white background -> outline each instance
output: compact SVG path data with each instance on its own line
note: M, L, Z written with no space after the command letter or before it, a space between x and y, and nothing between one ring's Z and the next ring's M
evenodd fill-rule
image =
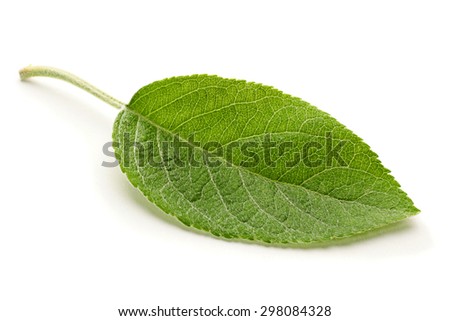
M448 320L450 218L448 206L449 164L450 54L450 11L445 1L243 1L104 1L8 1L0 6L1 47L0 74L1 111L0 182L0 320L119 320L117 308L172 307L248 307L256 311L261 305L331 305L333 316L324 320ZM112 160L102 154L102 145L111 140L112 124L117 111L78 89L56 80L37 78L25 83L19 82L17 70L29 64L54 66L73 72L126 102L143 85L169 76L204 73L261 82L298 96L328 112L365 139L423 212L381 233L366 235L363 239L315 248L280 248L219 239L187 229L146 201L118 169L101 167L102 160Z

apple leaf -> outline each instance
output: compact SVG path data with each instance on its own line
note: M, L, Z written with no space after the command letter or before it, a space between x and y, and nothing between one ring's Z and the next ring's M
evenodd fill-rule
M184 224L220 237L252 240L273 243L304 243L346 237L365 232L400 220L419 212L366 143L331 116L302 100L265 85L207 75L194 75L170 78L152 83L140 89L120 112L114 124L113 138L116 156L123 171L134 186L165 212L174 216Z

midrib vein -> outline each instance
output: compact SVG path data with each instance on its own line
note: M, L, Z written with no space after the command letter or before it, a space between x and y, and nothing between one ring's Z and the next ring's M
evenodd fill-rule
M217 158L239 171L244 171L249 174L256 176L262 179L278 185L284 185L296 187L315 194L319 196L331 199L339 202L352 203L356 203L362 206L379 210L395 212L400 212L405 213L405 211L391 209L387 209L374 206L367 204L361 203L355 200L351 200L341 199L325 194L320 193L314 190L309 189L301 185L285 182L274 180L264 176L258 173L250 171L244 168L238 166L230 162L225 158L216 156ZM177 133L174 133L151 120L147 117L131 109L128 106L123 109L123 112L128 112L142 119L146 122L160 130L172 136L178 135L179 139L190 146L195 149L200 149L204 153L209 152L201 147L194 145L188 140L181 136Z

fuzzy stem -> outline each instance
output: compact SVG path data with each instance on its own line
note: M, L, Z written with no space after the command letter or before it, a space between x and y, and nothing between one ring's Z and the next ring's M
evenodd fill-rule
M40 76L54 78L66 81L88 92L107 103L114 107L119 109L125 106L125 104L114 98L85 81L78 77L66 71L51 67L41 66L29 66L24 68L19 71L20 77L22 81L27 79L31 77Z

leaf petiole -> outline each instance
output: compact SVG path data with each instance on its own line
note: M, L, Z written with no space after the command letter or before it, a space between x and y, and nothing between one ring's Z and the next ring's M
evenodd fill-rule
M53 78L62 80L70 83L88 92L112 106L116 108L121 109L127 105L109 95L87 82L77 76L63 70L56 68L44 66L29 66L24 68L19 71L20 77L22 81L32 77L40 76Z

